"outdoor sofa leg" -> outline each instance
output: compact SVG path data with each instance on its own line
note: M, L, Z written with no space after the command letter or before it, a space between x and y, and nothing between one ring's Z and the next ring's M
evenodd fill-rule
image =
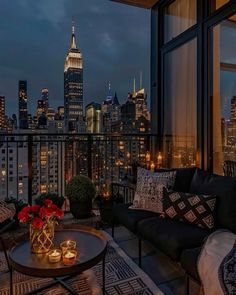
M139 262L139 266L141 269L141 264L142 260L141 262L142 258L142 241L139 237L138 240L138 253L139 251L138 256Z
M190 285L189 287L190 281L188 274L185 274L185 295L189 295L189 289Z
M113 217L112 219L112 238L114 238L115 230L115 221Z

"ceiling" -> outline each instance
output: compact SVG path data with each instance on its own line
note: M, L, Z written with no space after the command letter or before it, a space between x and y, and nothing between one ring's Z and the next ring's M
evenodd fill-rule
M111 1L119 2L125 4L136 6L149 9L153 7L158 0L113 0Z

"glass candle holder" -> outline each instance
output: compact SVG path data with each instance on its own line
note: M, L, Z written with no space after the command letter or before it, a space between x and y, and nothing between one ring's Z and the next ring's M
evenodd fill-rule
M75 250L76 248L76 241L72 240L66 240L68 241L63 241L60 245L60 247L63 253L64 253L68 250Z
M60 261L61 259L62 251L59 249L55 249L51 250L48 254L48 258L50 263L56 263Z
M77 255L77 251L75 250L67 250L63 255L63 261L64 265L68 266L71 265L75 264L76 263Z

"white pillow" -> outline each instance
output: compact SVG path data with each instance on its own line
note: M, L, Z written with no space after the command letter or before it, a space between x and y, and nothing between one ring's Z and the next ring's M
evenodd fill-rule
M149 170L142 168L138 168L137 175L137 184L133 204L130 208L133 209L140 209L147 210L162 214L163 212L163 207L162 203L163 195L163 187L166 187L168 189L173 189L174 183L175 183L176 171L164 172L153 172Z

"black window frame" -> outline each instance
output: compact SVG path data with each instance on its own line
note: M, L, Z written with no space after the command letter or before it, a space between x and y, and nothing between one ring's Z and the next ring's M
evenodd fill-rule
M212 70L213 64L211 60L212 40L209 39L209 32L213 26L219 23L231 15L236 14L236 0L231 0L213 12L210 5L211 0L197 0L197 23L168 42L164 43L164 13L166 7L176 0L161 0L152 8L151 19L151 89L152 132L157 134L157 139L152 149L155 154L158 151L163 152L164 110L164 54L177 48L196 37L197 39L197 143L198 165L199 167L212 172L213 170L213 128L212 93Z

